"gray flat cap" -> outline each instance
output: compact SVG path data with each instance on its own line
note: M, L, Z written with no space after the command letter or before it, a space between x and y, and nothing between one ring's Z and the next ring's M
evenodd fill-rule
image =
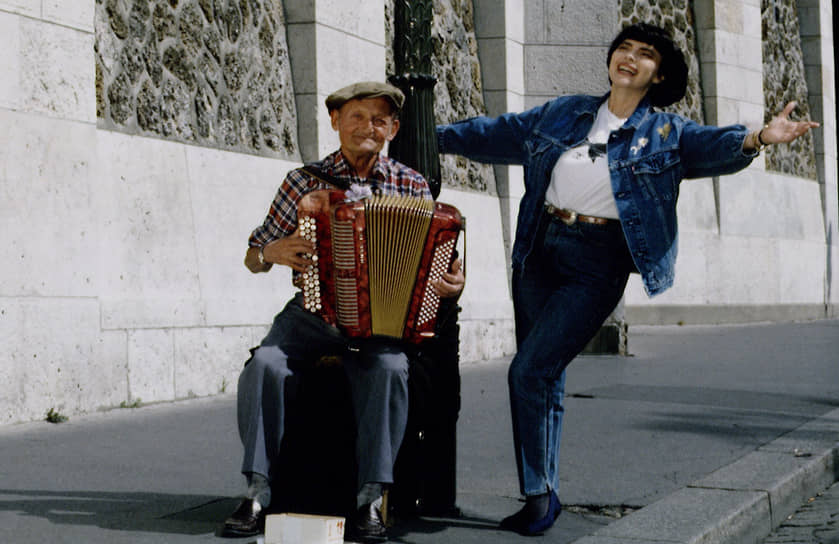
M340 89L334 92L327 97L325 102L329 111L339 109L343 104L352 99L383 97L389 99L397 112L401 109L405 99L403 92L395 86L386 83L370 81L355 83Z

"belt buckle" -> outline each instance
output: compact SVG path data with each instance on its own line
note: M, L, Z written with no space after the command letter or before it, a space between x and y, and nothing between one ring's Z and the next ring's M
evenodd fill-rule
M560 216L560 218L566 225L570 226L576 223L578 215L576 211L572 210L566 210L564 209L559 211L561 211L568 214L568 217L564 217Z

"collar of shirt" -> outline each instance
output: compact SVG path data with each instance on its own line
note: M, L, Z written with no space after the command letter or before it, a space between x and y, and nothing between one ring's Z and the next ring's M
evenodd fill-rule
M359 183L377 184L386 181L388 177L388 171L385 162L379 153L371 170L371 175L367 178L360 178L345 158L340 150L327 157L324 161L324 170L335 176L349 179L354 182Z

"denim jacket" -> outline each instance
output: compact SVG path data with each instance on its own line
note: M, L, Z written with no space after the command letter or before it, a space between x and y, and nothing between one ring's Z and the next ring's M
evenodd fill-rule
M655 111L645 98L621 128L612 132L606 145L612 189L628 247L649 296L661 293L672 285L677 248L677 228L676 205L681 180L730 174L747 167L757 154L744 152L742 146L748 130L742 124L723 127L703 126L675 114ZM600 97L581 95L560 97L522 113L508 113L496 118L478 117L437 127L438 147L441 153L459 154L476 161L499 164L519 164L524 166L525 192L520 204L512 261L514 269L522 267L532 248L554 164L562 153L584 141L607 94Z

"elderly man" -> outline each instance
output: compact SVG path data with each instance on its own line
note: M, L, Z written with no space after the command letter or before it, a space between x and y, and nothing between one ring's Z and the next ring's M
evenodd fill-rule
M361 542L385 542L387 530L382 522L381 503L384 487L393 482L393 466L404 435L408 412L408 359L399 340L365 341L358 351L348 351L348 339L336 329L302 307L302 294L298 293L275 318L272 327L245 365L238 382L238 423L244 450L242 472L247 480L247 493L236 511L225 521L222 536L251 536L261 532L265 510L271 502L271 477L278 471L271 464L277 459L285 425L285 380L303 365L326 355L341 355L350 386L357 426L357 460L359 479L356 514L347 527L348 537ZM421 174L379 153L387 142L393 139L399 128L398 114L405 97L397 87L377 82L360 82L336 91L325 99L333 128L338 134L341 148L313 165L325 178L371 188L382 193L431 199L430 189ZM289 172L278 191L265 220L251 235L244 264L254 273L267 272L275 264L290 266L296 275L307 269L314 246L297 231L297 208L299 200L310 191L334 188L300 168ZM433 285L439 296L448 297L459 295L465 282L459 261L455 261L450 272Z

